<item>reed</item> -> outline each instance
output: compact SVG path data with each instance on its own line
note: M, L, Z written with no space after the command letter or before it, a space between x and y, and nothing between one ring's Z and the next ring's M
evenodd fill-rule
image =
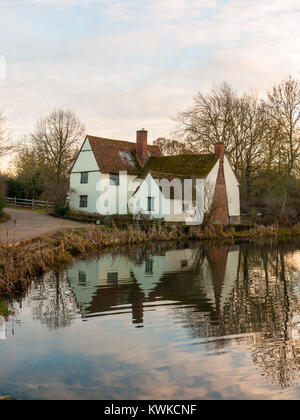
M197 241L212 240L232 241L237 239L252 240L273 238L278 239L285 238L289 239L295 236L300 236L300 224L291 227L269 226L255 226L248 230L237 231L234 227L227 227L210 225L206 226L195 226L189 227L181 225L168 226L156 224L149 227L146 232L137 224L128 226L127 230L120 230L116 227L108 228L92 225L84 229L68 231L55 236L55 240L48 242L44 242L43 246L32 248L31 244L15 246L0 245L0 297L20 295L25 292L32 279L52 269L62 270L69 264L74 256L87 256L100 251L105 248L138 244L155 243L163 241L170 241L193 240Z
M62 267L67 265L72 259L71 254L66 251L62 243L57 246L53 246L46 249L38 249L32 250L29 245L23 245L14 247L4 246L0 246L0 296L4 297L12 295L18 295L23 293L27 288L33 278L42 274L54 268L59 269Z
M8 308L8 307L5 302L1 299L0 300L0 317L2 317L6 319L11 315L11 311Z

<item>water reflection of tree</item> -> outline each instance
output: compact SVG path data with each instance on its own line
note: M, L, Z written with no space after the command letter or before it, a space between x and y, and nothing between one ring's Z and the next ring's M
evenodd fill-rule
M31 293L32 311L34 319L38 319L41 323L47 325L48 328L55 329L70 326L76 314L77 310L76 302L73 295L66 273L50 272L37 282L33 286Z
M263 276L261 277L262 287L264 294L260 300L264 303L263 307L259 308L262 320L259 334L253 336L252 351L253 359L263 370L267 378L271 383L279 385L283 388L288 387L291 383L295 381L300 368L299 351L299 343L291 338L291 324L293 315L299 313L300 308L298 300L293 291L293 283L291 276L295 268L286 262L286 254L283 248L279 248L271 253L265 250L261 251L261 255L263 264Z
M112 310L119 305L131 305L133 323L142 326L144 317L144 304L156 301L158 296L160 300L175 302L172 309L175 318L184 322L186 329L193 338L207 338L207 346L213 350L219 350L231 344L241 343L250 348L254 363L258 366L269 381L277 386L286 387L296 380L300 367L300 340L293 340L291 336L291 326L294 315L300 314L300 306L294 289L295 284L294 273L300 270L292 265L289 257L293 250L290 246L252 245L231 246L211 244L199 245L190 243L178 245L164 243L141 247L131 247L124 252L130 260L137 264L143 263L149 256L164 256L169 250L193 248L192 258L193 264L177 272L164 273L147 298L134 276L125 283L98 288L93 295L88 311L91 315ZM56 328L70 325L76 313L76 305L66 277L53 273L36 286L34 316L52 328ZM222 298L224 293L225 269L229 263L228 254L239 251L239 257L234 276L236 277L226 301ZM205 280L208 274L207 269L211 272L213 296L207 293ZM108 251L116 256L121 254L119 249Z
M291 336L291 327L293 316L300 313L300 306L297 296L293 290L294 285L293 273L300 270L300 267L295 267L288 262L287 257L292 250L283 246L274 247L270 246L254 247L243 244L240 248L239 267L235 284L230 297L223 308L212 309L209 313L198 313L188 308L180 309L181 314L185 319L193 337L213 337L217 339L208 339L209 348L217 350L232 343L241 342L250 347L253 360L262 370L268 381L283 388L287 387L296 380L300 369L300 340L293 340Z

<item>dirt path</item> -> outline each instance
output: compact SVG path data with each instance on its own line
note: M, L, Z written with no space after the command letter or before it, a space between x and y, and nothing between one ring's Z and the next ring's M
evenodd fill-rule
M0 225L0 241L11 244L25 240L33 239L37 237L57 231L61 229L72 228L85 227L88 225L76 222L55 218L45 214L31 211L7 208L6 207L5 212L10 215L11 219L7 222Z

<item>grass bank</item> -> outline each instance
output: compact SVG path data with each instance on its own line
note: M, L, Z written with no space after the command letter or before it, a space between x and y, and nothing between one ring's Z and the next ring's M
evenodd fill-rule
M3 212L1 213L0 214L0 224L3 223L4 223L10 220L10 216L7 213Z
M86 228L58 233L50 239L44 239L34 244L30 243L12 247L0 245L0 296L5 297L14 296L24 293L33 278L53 269L60 270L65 268L75 256L87 256L100 251L105 248L138 244L150 242L192 240L198 241L211 240L227 241L242 240L275 239L290 239L296 236L300 236L300 224L289 228L276 226L258 226L245 230L232 227L212 226L203 227L199 226L190 227L186 226L164 226L154 225L143 231L138 225L129 227L125 230L120 230L116 228L108 228L92 225Z

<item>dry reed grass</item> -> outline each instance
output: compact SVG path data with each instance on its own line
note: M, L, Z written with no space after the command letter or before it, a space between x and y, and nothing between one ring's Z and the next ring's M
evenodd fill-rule
M86 256L100 251L104 248L140 244L149 242L154 243L161 241L200 240L229 240L244 239L253 240L267 238L290 238L300 235L300 224L289 228L274 226L256 226L249 230L237 231L232 227L227 228L222 226L194 226L188 228L184 226L166 226L154 225L144 232L138 225L130 226L125 230L111 229L93 225L85 229L69 231L61 234L59 238L45 247L38 247L34 249L28 245L22 245L14 247L9 247L5 245L0 245L0 296L13 296L22 293L26 290L32 279L52 269L60 270L66 267L74 256Z

